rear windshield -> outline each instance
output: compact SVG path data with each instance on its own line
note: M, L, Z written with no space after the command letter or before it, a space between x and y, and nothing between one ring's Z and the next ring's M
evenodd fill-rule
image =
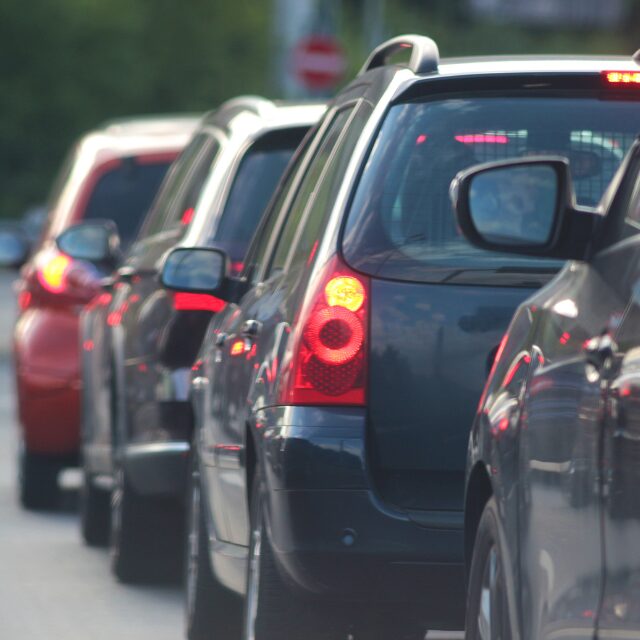
M596 206L627 151L640 131L640 105L634 102L604 101L593 98L471 97L398 104L391 108L381 128L355 193L343 240L344 256L352 266L371 274L407 280L467 282L487 271L503 273L504 284L527 284L532 274L555 271L560 265L555 261L508 256L474 248L463 237L457 227L449 196L450 182L459 171L482 162L520 157L533 154L551 154L569 157L578 202L583 205Z
M283 173L294 152L307 132L307 128L297 128L292 130L269 134L254 144L244 156L236 173L222 214L210 238L210 244L223 248L235 263L242 261L252 237Z
M170 164L169 161L146 163L141 163L133 158L126 158L117 167L106 172L100 176L91 194L84 212L84 219L111 219L116 223L122 244L126 246L132 241L146 213L152 202Z

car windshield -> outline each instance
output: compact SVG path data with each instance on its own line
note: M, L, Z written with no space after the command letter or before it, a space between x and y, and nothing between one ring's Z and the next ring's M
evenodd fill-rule
M109 170L101 175L92 191L83 215L83 219L110 219L116 222L122 245L127 246L133 239L144 216L151 204L170 164L170 161L154 162L140 162L133 158L126 158L115 168Z
M352 204L343 241L345 256L354 267L381 275L421 281L440 281L459 277L460 272L486 271L501 272L555 270L559 265L554 261L507 256L474 248L464 238L457 227L449 195L450 182L458 172L479 163L535 155L563 156L569 158L578 204L596 206L640 128L640 111L635 101L608 101L591 98L512 97L459 98L397 104L390 109L371 152Z

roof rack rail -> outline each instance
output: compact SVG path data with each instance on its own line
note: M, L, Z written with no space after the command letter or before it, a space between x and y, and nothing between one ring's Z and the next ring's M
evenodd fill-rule
M410 60L407 66L416 74L422 74L437 71L439 63L439 52L437 44L430 37L412 34L393 38L381 44L372 52L359 73L360 75L372 69L385 66L390 56L405 48L412 48Z

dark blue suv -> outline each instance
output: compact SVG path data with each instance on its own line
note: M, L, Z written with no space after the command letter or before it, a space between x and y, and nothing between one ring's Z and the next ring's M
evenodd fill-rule
M192 384L197 423L193 474L188 603L189 616L207 615L210 630L236 616L246 639L362 637L375 638L423 637L425 628L462 628L464 613L464 481L468 434L486 377L515 307L556 273L562 262L485 251L467 243L456 223L448 193L457 172L483 161L553 153L569 157L579 203L597 204L640 127L640 112L636 99L619 99L600 72L607 69L631 72L637 66L626 59L465 59L440 62L434 41L417 35L392 39L374 51L359 76L334 99L319 126L298 151L254 239L240 278L229 277L225 255L209 248L178 254L167 261L166 286L219 292L230 303L211 325ZM238 600L232 607L231 591L244 597L244 616ZM395 57L408 54L408 61L391 64Z

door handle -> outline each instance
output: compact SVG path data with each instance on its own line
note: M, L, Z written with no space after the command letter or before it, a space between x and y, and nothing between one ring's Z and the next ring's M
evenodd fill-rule
M217 348L219 348L223 347L226 341L227 337L228 337L226 333L222 332L221 332L217 334L216 335L214 343Z
M242 336L248 338L252 338L256 337L259 333L262 325L258 320L250 319L245 321L242 327Z
M130 282L135 275L136 275L136 271L134 267L125 265L119 268L117 272L118 279L124 282Z
M588 339L584 345L584 350L587 362L592 366L600 373L602 377L609 378L613 377L616 373L617 365L620 359L617 345L614 339L608 333Z

